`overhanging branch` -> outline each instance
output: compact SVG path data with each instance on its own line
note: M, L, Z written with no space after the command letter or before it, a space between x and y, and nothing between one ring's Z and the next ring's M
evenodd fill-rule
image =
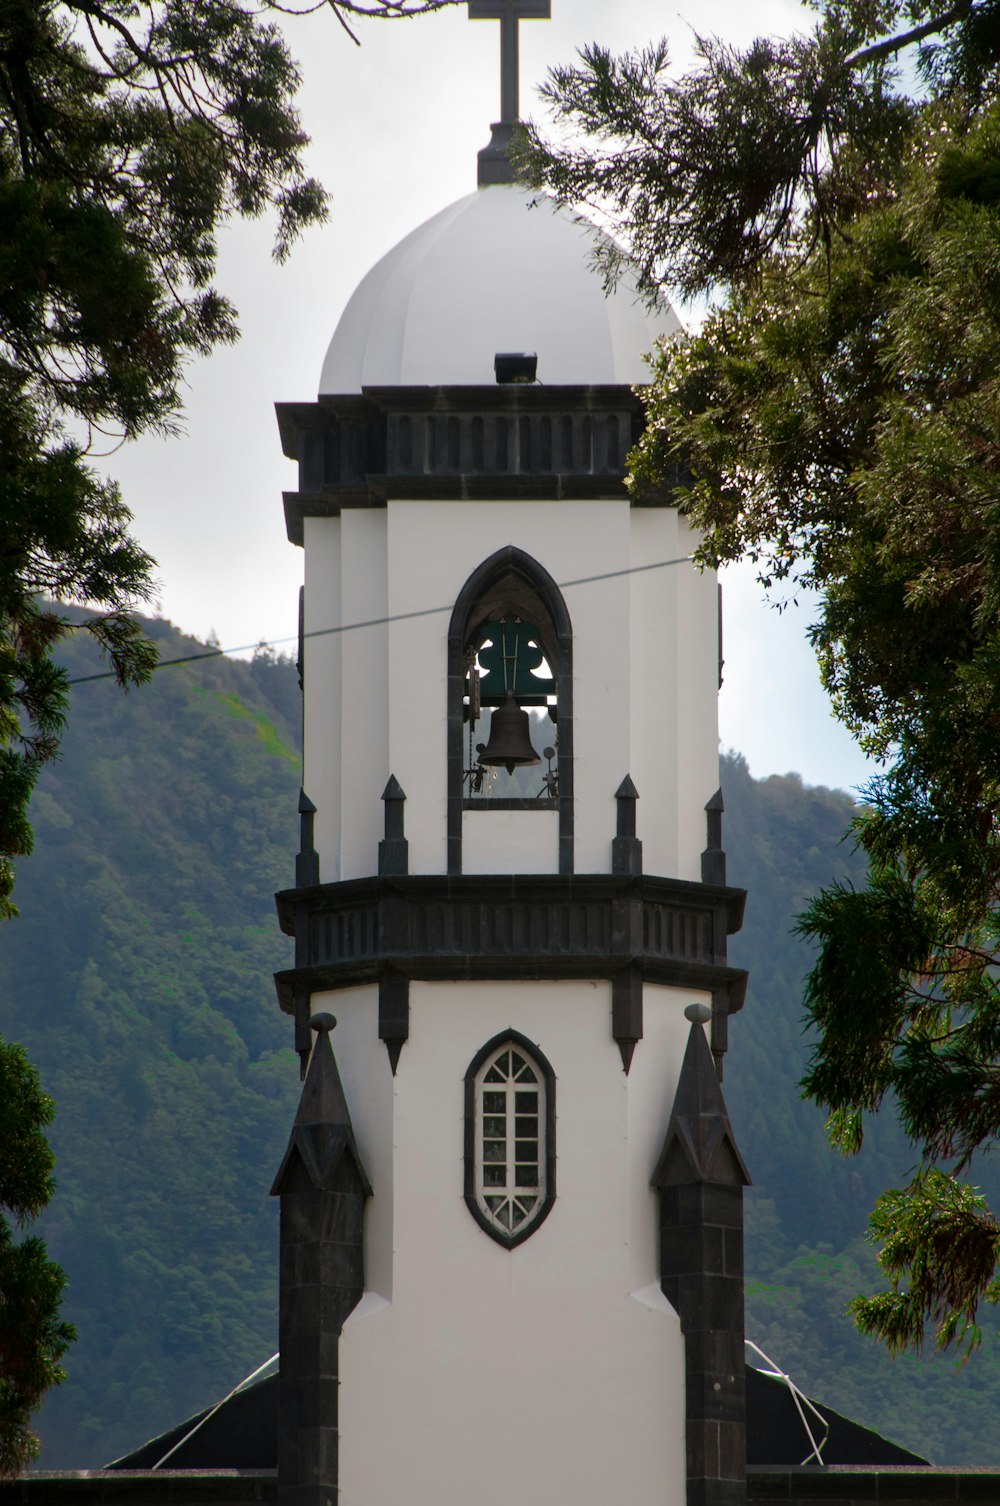
M906 47L945 30L956 22L965 19L973 10L974 0L961 0L940 16L933 17L904 33L886 38L854 53L845 60L846 66L853 67L887 56L894 55Z

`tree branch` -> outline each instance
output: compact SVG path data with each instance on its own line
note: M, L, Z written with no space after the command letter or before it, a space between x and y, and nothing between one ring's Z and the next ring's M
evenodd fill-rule
M907 46L943 31L956 22L966 18L973 9L974 0L959 0L952 8L939 17L933 17L905 33L886 38L849 56L845 61L845 65L852 68L883 57L896 54Z

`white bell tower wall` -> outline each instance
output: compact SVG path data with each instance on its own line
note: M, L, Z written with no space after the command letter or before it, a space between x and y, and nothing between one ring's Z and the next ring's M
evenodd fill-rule
M717 1085L729 1014L741 1006L746 975L727 964L726 937L740 927L743 894L726 886L718 795L717 694L720 649L717 581L690 561L696 541L669 497L634 501L622 485L624 455L641 419L631 390L550 388L370 391L284 411L286 445L300 451L300 491L285 497L290 535L304 546L304 816L296 888L277 896L283 927L296 938L295 964L276 980L305 1061L315 1020L326 1052L332 1013L343 1098L318 1142L352 1150L342 1174L364 1203L343 1238L316 1197L317 1256L293 1253L283 1266L282 1299L292 1328L312 1311L302 1270L350 1303L350 1315L305 1356L288 1361L287 1407L314 1386L315 1449L331 1451L341 1506L463 1506L552 1505L683 1506L704 1477L711 1506L737 1501L743 1419L741 1185L716 1194L713 1165L671 1166L655 1186L690 1062ZM510 684L484 691L504 623L531 623L537 694L513 670L515 719L533 712L532 747L556 747L553 765L524 763L511 790L499 752L489 796L477 785L468 729L476 674L483 702L471 741L490 739ZM333 1199L335 1168L315 1164L316 1192Z
M639 793L637 824L646 870L697 881L705 838L704 806L718 786L717 715L718 614L715 578L684 562L694 540L673 508L632 508L625 499L468 501L390 499L385 509L345 509L340 518L306 518L304 786L317 807L316 842L324 879L350 879L375 872L383 827L380 797L391 772L404 789L411 872L447 872L447 631L450 609L467 579L482 561L509 544L532 556L562 588L573 631L574 779L574 872L610 872L615 790L629 772ZM555 812L466 810L463 821L463 871L484 873L559 871Z
M473 1498L489 1506L506 1506L513 1487L524 1506L570 1498L589 1506L617 1498L627 1480L629 1506L682 1506L686 1498L684 1436L685 1349L677 1315L659 1290L656 1195L648 1181L665 1134L687 1036L683 1012L691 991L647 987L645 1045L626 1078L608 1028L610 985L593 981L508 984L497 982L412 985L410 1038L394 1078L384 1053L372 1054L374 989L313 996L314 1009L337 1009L338 1059L361 1158L376 1192L367 1203L365 1235L366 1295L346 1323L340 1340L340 1490L345 1506L374 1506L403 1497L456 1506ZM540 1043L556 1074L558 1193L550 1215L533 1236L511 1251L488 1239L470 1216L462 1195L463 1074L483 1041L510 1028Z

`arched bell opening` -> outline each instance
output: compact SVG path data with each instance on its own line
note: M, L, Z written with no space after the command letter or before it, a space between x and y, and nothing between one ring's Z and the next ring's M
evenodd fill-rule
M462 872L462 812L467 808L559 810L559 872L573 872L572 628L562 592L545 569L522 550L508 545L477 567L459 594L449 624L448 648L448 872Z

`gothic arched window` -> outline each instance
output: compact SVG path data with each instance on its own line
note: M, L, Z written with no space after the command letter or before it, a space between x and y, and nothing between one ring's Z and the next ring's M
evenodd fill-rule
M480 565L463 587L452 614L448 645L448 872L462 872L462 811L498 809L557 810L559 818L559 872L573 872L573 775L572 634L569 616L560 590L546 570L522 550L507 545ZM502 709L503 714L530 726L531 759L515 760L532 766L517 769L496 759L488 769L481 762L486 747L492 748L492 717Z
M497 1241L511 1248L529 1236L548 1213L555 1198L555 1079L550 1066L537 1048L516 1032L507 1032L488 1043L475 1057L466 1075L466 1202L480 1226Z

